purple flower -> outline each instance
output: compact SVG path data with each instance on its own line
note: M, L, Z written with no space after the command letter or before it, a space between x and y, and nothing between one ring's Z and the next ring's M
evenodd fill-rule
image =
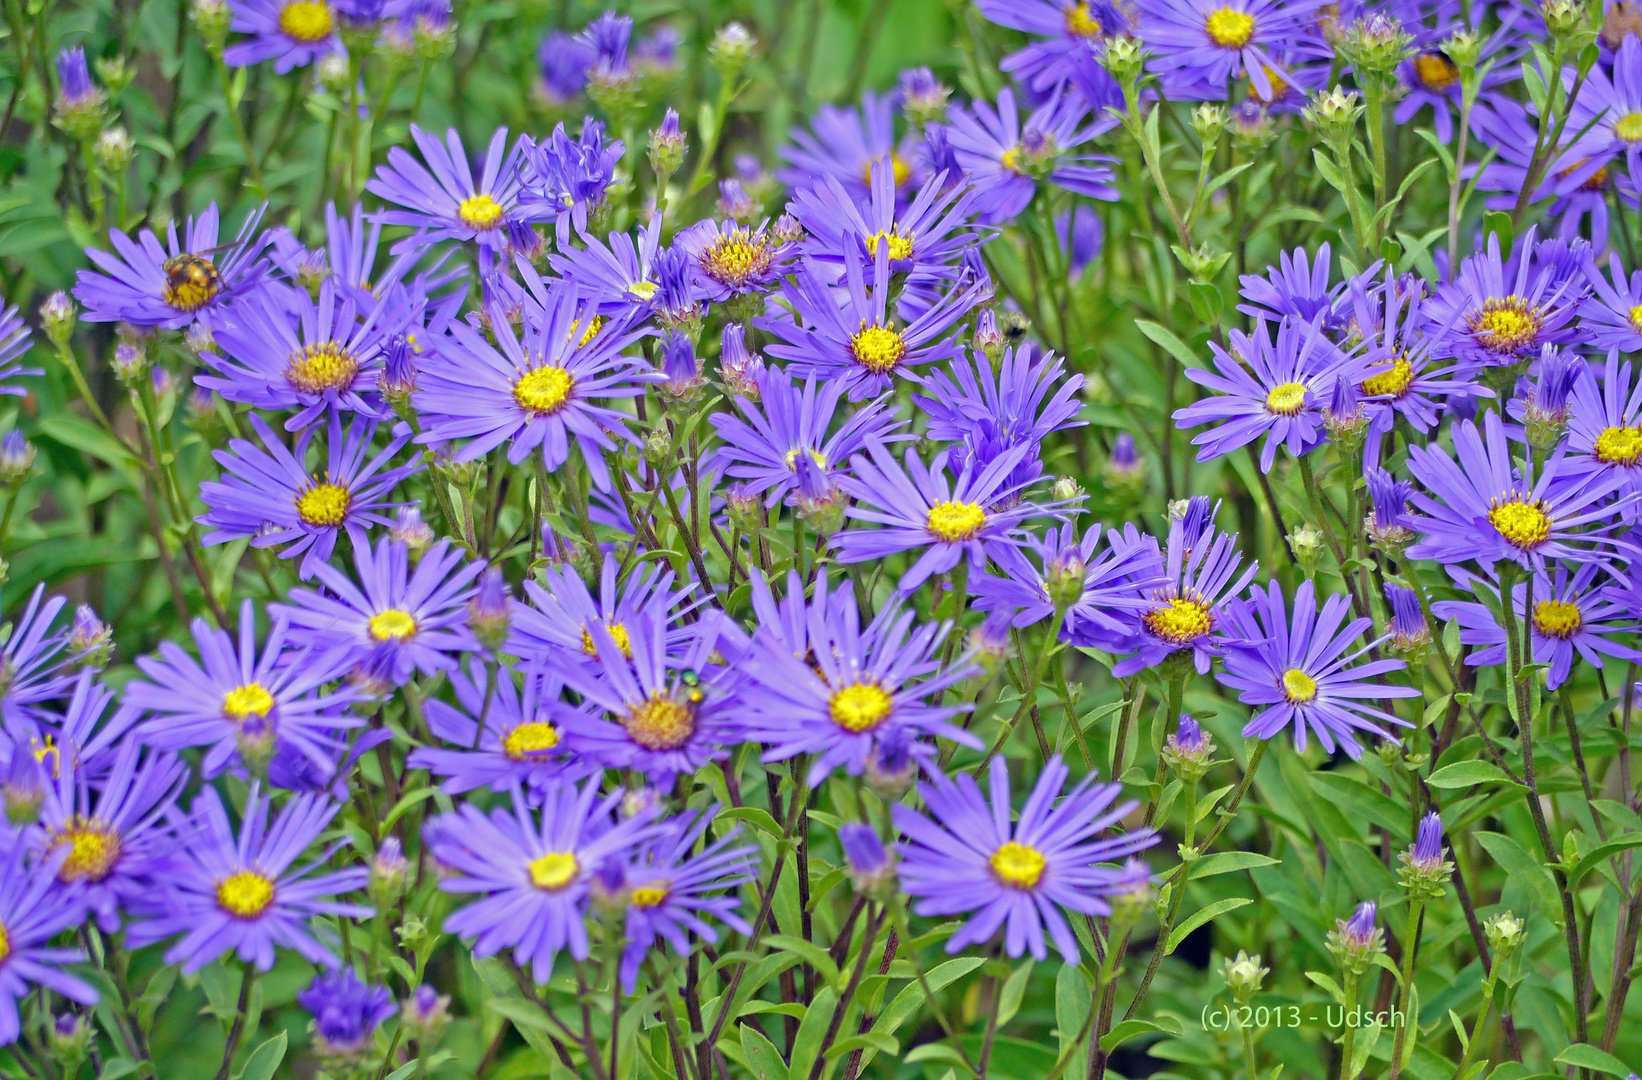
M1443 834L1443 827L1440 815L1432 811L1420 821L1415 842L1412 849L1410 861L1415 867L1426 868L1438 865L1442 862L1444 853Z
M892 852L886 849L876 830L872 826L858 823L846 823L838 826L837 833L845 858L846 871L859 891L873 891L893 880L897 863Z
M270 59L274 61L274 74L283 75L295 68L307 66L320 57L343 50L336 32L335 9L323 0L228 0L233 13L232 31L252 35L251 40L237 42L225 51L223 59L229 66L251 66Z
M996 24L1033 35L1034 39L1028 46L1004 58L1000 67L1033 90L1042 93L1086 70L1109 39L1130 32L1132 21L1120 5L1104 0L983 0L977 5L983 17ZM1121 94L1113 85L1112 92L1121 101Z
M87 247L86 254L97 270L80 270L73 294L85 307L85 320L95 322L125 321L140 327L183 329L201 319L214 325L216 315L226 303L260 284L269 264L257 258L268 238L256 235L262 211L249 214L233 242L219 246L218 211L214 202L201 216L187 220L183 239L180 243L174 221L167 227L167 244L162 246L151 230L144 229L135 243L118 230L109 231L114 254Z
M1405 545L1414 539L1416 523L1406 512L1406 503L1413 490L1413 484L1407 481L1398 481L1383 469L1375 467L1365 470L1364 474L1371 505L1370 513L1365 520L1365 532L1374 542L1390 546Z
M1110 201L1118 199L1107 157L1072 153L1076 148L1119 124L1116 115L1099 115L1083 126L1090 108L1080 97L1056 91L1022 122L1011 89L1001 90L996 110L983 100L973 103L973 110L954 109L947 132L957 161L975 190L973 208L985 223L996 224L1013 219L1025 209L1037 191L1038 178L1073 193Z
M721 303L741 294L766 292L787 273L787 264L793 254L793 245L778 239L766 226L746 227L732 221L718 222L708 219L684 229L676 236L674 250L687 254L693 273L692 288L702 298Z
M545 99L552 105L559 108L566 107L584 91L588 71L596 59L596 49L581 39L555 30L543 37L538 53L541 76L538 87Z
M1377 434L1388 433L1399 415L1416 431L1427 432L1437 425L1442 404L1461 395L1492 397L1493 392L1458 375L1461 364L1434 360L1432 346L1446 331L1446 327L1430 323L1426 314L1431 302L1423 297L1424 283L1413 276L1399 278L1389 269L1377 287L1367 273L1353 278L1348 285L1352 324L1366 345L1357 390L1369 399L1370 430Z
M78 46L58 52L56 63L59 80L59 94L57 107L64 112L82 109L97 102L100 92L91 79L84 48Z
M1451 142L1463 101L1460 70L1442 50L1440 41L1434 34L1426 38L1425 46L1401 64L1398 70L1406 95L1399 102L1393 118L1397 125L1408 125L1426 106L1430 107L1437 137L1444 143ZM1510 62L1525 42L1527 27L1519 25L1523 10L1506 7L1500 11L1501 26L1482 43L1478 54L1479 100L1491 106L1503 97L1499 88L1517 80L1519 70Z
M968 224L972 195L966 187L949 188L934 180L921 187L909 205L898 199L890 165L879 161L871 166L869 197L862 201L829 175L797 193L790 209L805 230L804 253L812 259L843 264L845 249L854 249L865 265L874 268L878 246L889 246L891 273L918 272L946 277L952 274L946 270L967 249L978 242L979 234Z
M949 370L935 369L923 383L928 395L914 393L913 400L926 416L928 438L964 443L971 459L986 460L1016 445L1032 445L1034 461L1040 444L1053 432L1083 426L1086 422L1077 418L1083 407L1078 395L1085 382L1080 373L1063 380L1063 362L1051 354L1037 357L1031 348L1006 349L995 365L977 353L972 360L961 354L951 360Z
M370 872L363 866L316 874L348 840L337 840L304 866L292 868L335 818L341 806L324 798L304 794L290 799L270 824L271 802L252 784L238 831L232 825L216 788L207 787L196 800L175 859L163 879L163 894L154 899L155 914L127 926L127 942L139 948L182 934L165 954L166 963L181 963L184 974L193 974L231 951L266 973L274 965L277 946L292 950L315 965L336 969L340 962L316 936L308 920L317 915L368 918L373 909L331 898L365 887Z
M976 912L945 946L950 954L986 942L1003 929L1005 951L1014 958L1028 951L1041 962L1047 955L1046 933L1068 964L1079 961L1078 944L1060 909L1087 916L1110 915L1107 898L1120 890L1121 870L1097 864L1114 862L1154 845L1159 837L1149 828L1098 839L1134 808L1134 801L1112 806L1123 790L1120 784L1098 785L1092 771L1057 803L1069 773L1057 755L1045 764L1018 819L1012 823L1008 766L1003 756L995 756L989 769L989 800L969 775L960 773L955 783L938 770L919 789L931 818L898 803L892 809L894 826L908 838L901 844L900 878L917 914L934 918Z
M1596 474L1620 479L1620 491L1631 496L1642 495L1642 383L1633 382L1632 361L1620 363L1618 349L1609 350L1600 382L1588 366L1581 362L1572 393L1567 417L1566 450L1572 461ZM1634 499L1620 510L1626 520L1634 520L1637 511Z
M674 627L668 631L669 650L680 647L691 634L679 617L697 605L686 602L691 588L673 590L674 574L654 565L637 567L617 589L617 560L604 559L597 599L572 567L551 567L541 571L541 584L528 580L522 584L529 602L515 611L508 651L540 666L554 667L571 662L597 664L599 653L590 628L603 625L624 656L632 656L627 623L651 612L662 625Z
M1305 247L1279 253L1279 263L1268 266L1265 275L1245 274L1240 278L1241 294L1246 302L1237 309L1251 318L1279 320L1289 316L1301 323L1311 323L1321 318L1326 324L1334 322L1333 306L1340 288L1330 286L1332 259L1331 246L1325 242L1319 246L1314 257L1309 257Z
M1446 329L1439 335L1434 356L1453 357L1471 368L1510 365L1538 355L1544 344L1565 344L1575 339L1576 327L1570 324L1579 307L1580 295L1571 281L1559 283L1551 272L1534 264L1535 234L1531 229L1516 253L1514 274L1501 258L1498 233L1490 233L1487 250L1462 261L1457 278L1444 286L1428 304L1429 318Z
M978 597L974 605L977 610L1013 612L1012 626L1028 627L1063 610L1063 619L1055 631L1065 640L1082 645L1126 632L1137 612L1149 605L1141 590L1161 580L1155 547L1148 543L1129 543L1117 530L1106 532L1107 548L1100 551L1102 525L1092 525L1078 538L1076 525L1069 523L1048 530L1042 538L1028 537L1024 545L1039 557L1037 566L1018 548L998 547L992 557L1004 576L979 575L970 581L969 590Z
M25 387L5 384L7 380L23 376L39 376L44 374L43 369L25 366L16 362L26 354L33 345L30 329L19 315L17 306L10 306L0 313L0 395L24 397L30 392Z
M40 986L87 1006L96 1005L100 997L92 987L61 968L87 960L81 949L50 947L50 941L83 920L83 909L66 898L50 864L29 866L25 860L26 846L14 837L0 836L0 936L6 947L0 958L0 1047L17 1041L21 1027L17 1002L32 993L32 986Z
M1229 612L1240 641L1224 651L1220 682L1238 691L1241 702L1259 710L1243 729L1243 737L1270 739L1286 727L1292 727L1296 748L1304 751L1312 734L1329 754L1338 747L1354 759L1362 754L1355 732L1365 731L1389 740L1393 736L1376 721L1409 727L1413 724L1365 702L1420 696L1416 688L1378 683L1377 677L1406 667L1401 659L1383 659L1350 666L1379 642L1373 641L1351 653L1347 651L1373 624L1367 617L1345 621L1351 601L1343 594L1334 594L1318 608L1312 580L1307 579L1296 591L1291 622L1280 584L1273 582L1266 591L1256 587L1247 601L1238 601Z
M1558 176L1558 193L1580 186L1599 171L1603 171L1618 158L1622 158L1633 186L1642 179L1642 41L1628 35L1614 54L1611 75L1599 64L1587 73L1569 112L1566 131L1579 133L1552 169ZM1572 92L1576 77L1571 70L1563 73L1564 92Z
M1618 254L1614 252L1608 260L1612 279L1611 285L1594 261L1586 267L1586 278L1593 293L1580 308L1579 320L1587 345L1596 350L1630 352L1642 351L1642 269L1633 273L1627 282Z
M863 93L861 110L822 104L808 129L795 128L791 131L792 145L782 147L780 153L791 167L777 171L777 179L797 191L812 186L823 176L831 176L858 198L867 198L872 164L887 161L897 190L903 190L912 179L910 137L898 147L894 132L897 97L893 94L880 96L869 90Z
M362 984L350 966L338 972L319 973L307 988L296 994L296 1002L313 1016L316 1035L316 1051L322 1058L355 1057L366 1049L376 1028L398 1010L388 989Z
M591 236L582 236L585 246L549 256L550 263L555 272L576 284L579 292L586 296L599 298L599 312L605 316L639 318L649 313L658 290L655 266L664 216L656 214L640 235L636 245L633 237L625 233L609 233L608 245Z
M1368 901L1356 908L1350 920L1337 920L1337 933L1342 944L1349 948L1359 950L1373 949L1384 933L1376 926L1377 907L1374 901Z
M1162 77L1164 94L1172 98L1222 98L1226 84L1240 76L1247 77L1258 100L1271 102L1275 95L1272 78L1289 82L1289 73L1273 49L1312 44L1303 18L1319 6L1319 0L1144 0L1139 5L1138 37L1153 51L1147 67Z
M604 124L587 117L578 140L571 140L561 122L540 144L521 141L524 154L519 168L521 205L533 221L553 221L561 250L569 246L572 225L578 235L586 232L588 210L601 201L614 179L615 168L626 148L621 140L604 141Z
M6 734L16 741L25 742L34 735L38 724L55 723L57 719L39 706L43 703L61 698L74 683L74 677L64 671L66 660L58 658L66 642L66 631L52 627L67 601L65 597L57 596L43 602L45 585L35 586L21 615L17 616L8 636L0 649L0 717L4 722Z
M522 138L507 150L507 128L498 128L490 140L478 178L474 177L461 138L453 127L447 132L445 143L413 124L409 131L426 164L419 162L403 148L393 147L365 189L398 209L384 209L374 219L385 224L411 226L419 231L396 246L395 251L412 250L445 240L472 241L493 252L502 249L507 242L506 222L527 219L520 207L519 162L528 140Z

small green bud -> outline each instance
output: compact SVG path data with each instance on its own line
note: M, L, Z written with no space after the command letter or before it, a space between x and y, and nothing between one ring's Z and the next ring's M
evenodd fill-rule
M1240 950L1235 958L1228 957L1223 961L1222 974L1228 989L1240 1004L1247 1004L1262 987L1264 977L1270 973L1270 969L1263 966L1261 954L1249 955L1245 950Z

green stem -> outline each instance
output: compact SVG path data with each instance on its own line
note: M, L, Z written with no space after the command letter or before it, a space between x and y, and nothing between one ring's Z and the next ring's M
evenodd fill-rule
M1409 1023L1417 1023L1417 1017L1409 1015L1414 973L1414 960L1417 949L1421 915L1424 907L1424 900L1411 897L1407 926L1402 944L1401 983L1401 1002L1404 1014L1404 1023L1397 1026L1387 1080L1396 1080L1401 1071L1401 1062Z
M225 108L231 120L246 161L246 170L249 174L252 188L259 199L267 197L259 161L254 152L239 109L234 100L231 75L225 60L219 56L217 64Z

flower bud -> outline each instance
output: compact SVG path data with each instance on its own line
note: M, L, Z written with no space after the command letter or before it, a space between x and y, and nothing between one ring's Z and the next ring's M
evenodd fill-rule
M451 999L449 995L441 995L431 986L424 984L419 986L415 992L402 1006L402 1021L412 1035L424 1043L440 1032L451 1021L448 1010Z
M761 216L762 206L744 190L739 180L734 177L720 181L720 197L717 203L717 210L722 217L745 223Z
M1131 857L1125 863L1107 898L1113 910L1109 922L1121 930L1138 924L1157 901L1158 894L1150 868L1143 860Z
M82 604L77 607L68 639L68 648L76 666L98 668L104 666L112 652L112 628L102 621L89 605Z
M1360 452L1367 435L1369 421L1360 399L1355 379L1347 377L1336 378L1328 403L1323 410L1323 422L1330 439L1335 442L1342 456L1347 459L1355 458Z
M744 482L737 481L729 485L725 490L725 505L732 527L747 535L756 535L764 526L765 522L763 504L758 495L749 492Z
M1146 463L1140 456L1132 435L1123 431L1114 440L1111 453L1102 469L1103 477L1109 487L1126 498L1133 499L1139 496L1144 490L1146 479Z
M1252 99L1248 99L1228 111L1227 128L1232 136L1234 145L1241 153L1248 154L1264 148L1275 135L1275 121L1264 107Z
M1441 45L1441 51L1453 65L1463 73L1474 71L1481 58L1482 40L1478 34L1468 29L1458 29ZM1611 12L1626 7L1636 10L1635 5L1622 1L1613 6ZM1642 17L1639 17L1637 26L1642 27Z
M660 177L666 177L677 171L682 164L688 148L687 135L681 130L679 115L675 109L668 108L659 127L651 132L648 157L652 170Z
M59 82L59 90L54 102L52 123L73 138L83 142L96 137L107 121L107 94L92 82L83 47L60 51L56 60Z
M6 818L14 826L30 825L37 820L46 792L46 776L41 764L27 746L14 744L8 765L0 775L0 798L4 803Z
M72 1077L77 1073L80 1063L84 1061L94 1035L94 1029L85 1015L65 1012L56 1016L48 1031L48 1043L53 1056L62 1064L63 1075Z
M1062 612L1072 607L1082 598L1085 588L1086 563L1082 557L1081 549L1076 546L1069 546L1062 549L1049 559L1045 567L1045 590L1051 602Z
M726 82L734 82L751 58L757 45L756 39L741 23L732 21L720 29L715 35L708 49L708 59Z
M409 551L414 554L420 553L434 542L435 534L422 518L419 508L412 506L400 509L394 524L390 529L390 536L396 542L404 543Z
M908 119L914 126L921 128L927 124L944 122L947 113L948 99L952 91L938 80L927 66L902 71L900 75L900 86L902 94L902 107Z
M974 346L982 352L989 360L996 361L1006 346L1006 336L1000 328L996 313L991 309L985 309L978 314L973 339Z
M1343 145L1354 136L1357 121L1365 107L1360 96L1354 91L1348 91L1337 85L1332 91L1318 91L1302 113L1306 121L1318 129L1324 140L1336 145Z
M1337 52L1362 76L1389 77L1413 51L1412 38L1403 30L1401 22L1395 17L1385 12L1374 12L1367 17L1357 20L1345 33L1337 45Z
M1499 964L1518 948L1526 938L1526 924L1507 909L1491 917L1484 924L1484 932L1491 948L1495 954L1495 966Z
M277 738L273 720L268 715L260 716L253 713L247 715L238 726L235 737L236 745L241 761L252 775L258 777L265 776L277 748Z
M1326 946L1344 972L1360 976L1372 965L1375 957L1385 951L1383 930L1376 923L1377 907L1374 901L1367 901L1357 908L1350 920L1336 920L1336 930L1328 932Z
M896 857L892 851L887 850L873 827L865 824L851 823L839 825L837 832L846 859L846 870L856 890L864 895L883 898L893 893L896 881Z
M391 835L384 838L370 865L370 879L367 893L379 911L389 909L396 905L404 893L407 881L408 862L404 856L400 841Z
M1546 0L1541 10L1546 26L1553 40L1576 44L1578 38L1589 33L1587 26L1587 5L1579 0Z
M1423 656L1432 643L1431 631L1425 620L1418 596L1414 591L1387 582L1385 586L1385 594L1391 613L1390 628L1391 632L1390 651L1400 655L1408 662L1411 668L1417 670L1416 660Z
M1446 884L1455 866L1444 859L1443 828L1440 816L1433 811L1420 822L1414 844L1400 855L1399 876L1411 899L1429 901L1442 897Z
M645 459L649 464L658 468L677 463L672 461L673 449L672 437L666 428L658 426L646 435L642 441L642 451Z
M749 351L745 344L745 327L739 323L728 323L724 328L721 339L720 366L720 375L726 387L736 394L752 401L759 401L761 394L759 379L766 369L761 354Z
M1270 973L1270 969L1263 966L1261 954L1249 955L1245 950L1240 950L1235 958L1224 958L1222 969L1223 978L1234 999L1241 1004L1247 1004L1262 987L1264 977Z
M910 788L917 774L918 766L911 753L911 744L905 730L897 727L888 729L876 739L865 766L864 777L868 785L873 791L889 801L896 801Z
M1017 655L1010 631L1014 612L1007 610L995 610L988 613L983 622L969 631L967 643L973 659L991 676L1000 670L1007 661Z
M1127 90L1132 87L1142 72L1148 51L1136 39L1126 36L1117 36L1108 41L1099 61L1118 83Z
M512 601L506 581L500 568L492 567L480 575L477 593L467 603L469 628L482 645L493 652L500 649L505 642L511 625L511 613Z
M1073 476L1059 476L1051 486L1051 496L1054 500L1064 502L1080 500L1086 495L1085 491Z
M123 342L117 345L110 363L117 379L125 386L134 390L149 369L149 359L144 345L132 342Z
M19 431L13 429L0 438L0 486L13 489L19 487L32 473L37 454L36 450Z
M690 336L675 332L668 336L664 345L662 369L666 379L655 386L658 393L673 409L685 409L700 398L706 382Z
M1312 578L1322 557L1324 548L1322 533L1308 524L1300 523L1289 533L1287 539L1296 561L1307 578Z
M1198 106L1193 112L1192 125L1206 152L1212 151L1217 144L1227 124L1228 116L1226 108L1222 105L1207 102Z
M1212 738L1190 714L1181 714L1176 731L1168 737L1161 752L1164 762L1184 784L1196 783L1211 766L1216 748Z
M77 308L67 292L59 291L51 294L39 309L43 329L51 342L60 348L65 346L72 335L77 321Z
M129 166L134 156L134 145L130 134L123 126L115 125L102 132L98 137L94 145L94 157L98 166L107 173L116 177L124 173Z
M192 20L204 40L206 50L215 58L221 60L226 39L233 17L226 0L193 0L191 7Z
M621 814L624 819L636 818L655 813L662 804L661 792L653 786L647 785L643 787L628 790L624 793L621 802Z
M400 925L394 929L395 936L399 938L402 946L408 949L413 949L428 936L429 932L426 920L419 916L412 915L405 917ZM424 863L425 868L437 876L447 876L450 872L448 868L444 868L429 856Z
M1570 412L1569 400L1577 373L1587 367L1584 360L1548 346L1542 352L1538 366L1539 370L1523 409L1523 418L1529 444L1539 450L1551 450L1560 443L1566 431Z
M1385 469L1371 468L1365 474L1372 510L1364 519L1365 533L1371 542L1394 556L1399 556L1416 538L1412 519L1406 515L1406 503L1413 485L1405 481L1396 481Z
M320 57L314 66L316 79L321 87L330 94L340 96L347 92L350 72L346 55L339 52L333 52Z
M789 213L782 213L770 227L770 234L774 243L783 245L788 244L794 244L804 239L804 230L796 217Z

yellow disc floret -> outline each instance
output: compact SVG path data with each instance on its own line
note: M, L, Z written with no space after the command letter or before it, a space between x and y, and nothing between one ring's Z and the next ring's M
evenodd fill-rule
M10 936L4 924L0 924L0 963L3 963L9 956L11 952L10 940Z
M1249 42L1253 35L1255 25L1254 18L1249 13L1226 6L1216 9L1207 16L1205 26L1211 40L1218 46L1228 49L1241 49Z
M1580 609L1576 603L1554 600L1544 600L1536 603L1533 618L1535 628L1542 636L1565 639L1571 637L1581 629L1582 621Z
M1426 90L1441 92L1453 86L1460 80L1460 70L1442 52L1427 52L1416 56L1412 65L1415 76Z
M1099 19L1093 14L1088 2L1080 2L1065 8L1065 27L1069 35L1087 40L1099 38L1104 31Z
M504 215L503 207L488 193L479 193L464 199L458 206L457 215L464 224L475 230L484 231L496 228L500 223Z
M531 755L556 748L560 740L559 732L552 724L544 721L528 721L515 726L503 739L503 749L506 756L515 761L531 760Z
M876 258L880 243L888 242L888 257L892 260L904 260L911 257L913 248L913 234L902 235L893 226L891 229L874 233L868 236L865 241L867 252L871 257Z
M340 342L329 341L308 345L290 355L284 375L291 388L301 393L318 394L330 390L339 390L351 387L359 370L358 360Z
M1413 380L1413 368L1411 362L1404 356L1398 355L1390 367L1364 380L1359 387L1361 393L1367 396L1384 397L1399 399L1407 392Z
M927 527L931 535L938 540L951 543L973 538L987 522L984 508L977 503L948 500L936 503L928 512Z
M1213 628L1213 617L1208 607L1198 598L1175 595L1166 598L1163 606L1148 611L1141 617L1146 629L1155 636L1175 645L1186 645L1206 634Z
M251 682L237 687L226 694L223 701L223 713L229 718L237 722L242 721L251 716L266 717L276 703L271 694L260 683Z
M993 872L1002 884L1026 891L1035 888L1041 880L1047 862L1042 853L1031 847L1012 840L1005 843L996 850L989 860Z
M1642 457L1642 427L1607 427L1596 437L1593 455L1602 463L1635 466Z
M415 635L417 628L416 620L410 613L397 609L386 609L370 617L368 625L369 634L375 640L381 642L391 641L402 642Z
M571 884L575 879L579 870L579 863L573 852L549 852L529 862L529 873L532 884L536 887L545 891L559 891Z
M656 883L648 885L636 887L630 893L632 905L641 908L654 908L664 902L669 894L669 889L666 884Z
M774 254L763 236L746 229L732 229L706 247L700 257L700 264L705 273L716 281L734 288L744 287L764 276L771 270L774 262Z
M1474 338L1482 348L1495 353L1515 353L1534 343L1543 327L1543 319L1537 307L1520 296L1512 295L1501 298L1491 298L1468 317L1467 325Z
M629 284L627 292L644 301L650 300L659 289L658 283L651 281L640 281Z
M1527 551L1535 549L1548 538L1553 523L1540 501L1522 502L1520 496L1513 496L1509 501L1495 502L1488 514L1488 520L1508 543L1521 550Z
M1642 112L1631 112L1621 117L1615 124L1613 129L1616 137L1623 141L1631 143L1642 142Z
M121 841L118 831L105 822L76 815L60 830L50 837L50 848L66 846L70 849L58 870L58 879L65 884L77 881L100 882L108 877L121 854Z
M829 713L834 722L851 733L859 733L873 729L889 716L893 708L893 700L890 694L879 685L871 683L853 683L835 692L829 700Z
M304 44L313 44L330 37L334 29L334 16L329 5L318 0L295 0L281 8L279 19L280 31L294 41Z
M890 372L902 361L907 351L907 345L902 335L891 327L874 324L869 326L863 321L859 330L851 339L851 351L858 363L870 371L879 374Z
M1269 391L1265 403L1266 409L1274 415L1293 416L1301 412L1304 407L1308 391L1305 385L1295 382L1281 383Z
M630 636L625 626L619 622L606 627L614 643L619 649L624 657L628 659L632 659L632 650ZM581 633L583 651L590 656L597 656L597 646L588 629L584 628Z
M513 394L516 401L522 408L540 415L549 415L561 409L569 399L575 381L568 371L557 367L540 367L524 374L514 385Z
M259 873L251 870L241 870L219 882L216 889L216 899L220 907L237 918L250 919L259 915L273 902L275 890L273 881Z
M695 708L692 703L679 701L670 695L656 690L647 700L629 708L623 724L630 738L640 745L652 750L672 750L683 746L694 735L696 724Z
M1297 668L1285 671L1282 677L1282 687L1286 700L1292 704L1303 704L1315 700L1317 693L1317 682L1305 672Z
M313 485L296 498L296 509L302 522L313 527L336 527L341 525L345 519L351 504L351 493L347 487L328 483Z

